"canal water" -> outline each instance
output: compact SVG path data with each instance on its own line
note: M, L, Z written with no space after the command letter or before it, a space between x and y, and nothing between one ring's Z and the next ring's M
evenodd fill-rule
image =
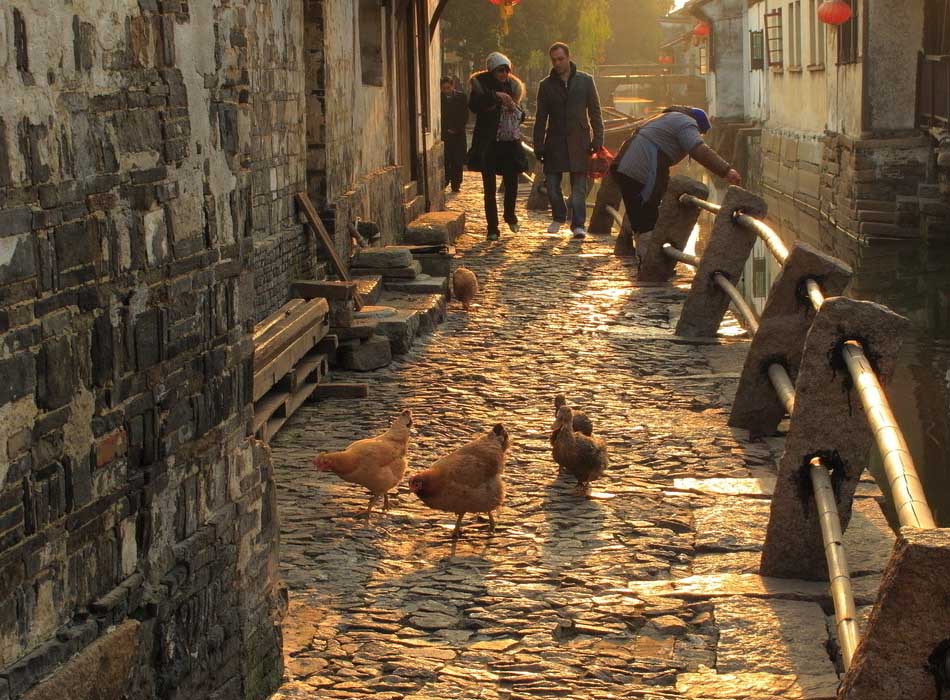
M875 241L861 251L859 260L852 263L857 273L850 292L854 297L878 302L907 317L912 322L913 332L903 345L897 370L886 390L920 473L928 500L940 526L950 526L950 242L940 245L898 241ZM875 450L870 467L878 479L882 473L880 459Z

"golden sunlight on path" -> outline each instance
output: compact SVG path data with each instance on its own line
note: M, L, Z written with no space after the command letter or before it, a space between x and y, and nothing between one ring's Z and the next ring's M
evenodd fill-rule
M765 582L755 575L775 470L769 444L749 442L727 427L728 409L747 346L744 340L679 343L671 334L688 278L664 287L637 287L632 263L611 256L613 240L602 235L574 242L567 233L548 235L546 214L520 211L522 232L486 242L479 179L470 177L448 206L468 212L467 233L457 243L462 262L478 274L482 291L468 314L453 303L446 323L383 371L361 374L334 371L333 380L369 382L369 399L315 403L302 408L273 441L282 531L282 575L289 588L289 611L284 621L285 685L274 698L475 699L577 698L834 698L837 676L822 584ZM507 502L496 514L498 530L489 536L486 522L468 515L461 542L452 542L453 515L429 510L408 490L408 477L499 421L506 425L513 442L506 472ZM380 433L404 407L414 412L409 470L386 514L361 519L368 493L310 466L313 455ZM554 418L553 396L560 392L586 411L610 450L610 467L586 498L557 473L547 438ZM849 534L882 537L883 522L860 497ZM851 569L869 574L855 584L865 605L881 563L867 546Z

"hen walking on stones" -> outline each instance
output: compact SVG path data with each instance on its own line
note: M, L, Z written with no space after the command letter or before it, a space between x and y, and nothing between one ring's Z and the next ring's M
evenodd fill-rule
M575 432L579 432L589 437L593 434L593 426L589 417L583 412L574 410L573 415L572 427ZM566 397L562 394L558 394L554 399L555 413L557 419L558 412L561 407L567 405ZM557 422L552 430L550 441L553 446L559 430Z
M389 509L388 492L400 483L408 464L407 454L412 420L411 411L407 409L394 419L389 429L380 436L354 441L344 451L323 453L313 459L314 466L321 471L332 472L345 481L365 486L371 492L371 498L366 510L367 518L381 495L384 501L383 510Z
M576 478L579 488L585 489L588 484L602 476L608 464L607 448L605 441L601 438L586 435L574 429L575 414L570 406L562 405L558 410L553 430L554 435L552 454L555 461L560 467Z
M462 304L465 311L469 310L472 301L478 292L479 288L478 280L474 273L467 268L460 266L454 272L452 278L452 287L453 294Z
M453 538L460 537L462 519L466 513L488 513L491 532L496 527L492 511L503 505L505 490L502 476L510 443L508 432L502 424L496 424L492 430L469 442L450 454L440 458L428 468L411 477L409 483L410 490L414 493L430 508L457 514Z

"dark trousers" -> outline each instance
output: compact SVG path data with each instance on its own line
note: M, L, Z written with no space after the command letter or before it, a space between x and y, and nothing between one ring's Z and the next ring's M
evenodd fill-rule
M488 233L497 233L499 229L497 202L497 189L496 172L483 172L482 176L484 192L484 202ZM515 207L518 191L518 174L514 172L502 173L502 182L504 194L504 220L509 224L517 223L517 217L515 213Z
M447 134L443 135L444 149L444 156L445 184L451 184L453 190L459 190L463 177L463 170L466 158L466 138L465 133L460 134Z
M640 196L644 185L636 180L619 172L613 172L612 175L621 190L626 214L632 230L638 234L653 230L657 221L659 206L668 182L668 177L658 177L652 195L645 203Z

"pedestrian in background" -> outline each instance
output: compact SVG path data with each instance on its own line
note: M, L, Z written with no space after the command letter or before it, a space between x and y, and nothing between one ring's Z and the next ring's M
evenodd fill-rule
M520 126L526 116L521 106L525 91L523 82L512 73L510 60L499 52L493 52L486 59L486 70L473 74L470 80L469 107L476 117L471 146L468 155L468 168L482 173L488 240L496 240L500 237L497 206L496 177L501 174L504 194L504 219L512 232L518 232L519 225L515 210L519 174L527 171L528 163L522 144Z
M453 192L460 192L467 149L466 130L469 114L466 96L456 88L455 81L449 77L443 77L440 82L442 139L444 146L444 165L445 177L444 186L450 184Z
M705 110L693 107L673 106L640 124L622 146L611 166L611 174L621 190L627 217L634 232L638 234L652 230L657 220L660 203L668 185L671 167L689 156L713 173L735 185L741 184L741 175L713 149L704 143L702 136L710 130L711 125Z
M567 220L567 208L561 188L563 173L570 173L571 191L571 228L575 238L584 238L586 234L586 203L588 184L588 166L590 155L603 147L604 129L598 93L592 75L579 71L570 58L570 49L566 44L559 42L552 45L549 51L552 67L550 75L539 83L533 139L535 154L543 164L553 221L547 231L556 234Z

